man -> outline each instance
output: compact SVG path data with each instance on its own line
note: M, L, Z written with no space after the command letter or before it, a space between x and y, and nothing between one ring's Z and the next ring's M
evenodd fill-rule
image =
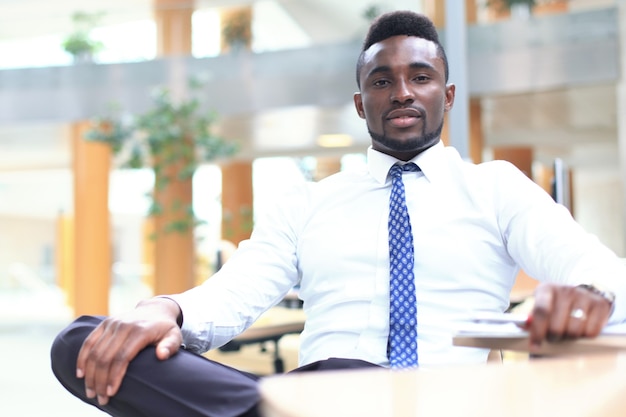
M626 315L626 271L617 256L581 229L564 208L509 163L499 161L475 165L463 161L455 150L443 147L440 138L445 113L453 107L455 86L448 83L447 60L433 24L424 16L410 12L395 12L379 17L370 28L357 64L358 93L354 96L356 111L365 120L373 142L368 152L368 170L360 173L341 173L293 191L257 222L250 241L243 242L224 267L204 284L185 293L146 300L126 315L104 319L83 316L57 337L52 350L53 369L61 382L77 396L116 416L257 416L258 395L256 378L192 354L220 346L244 330L269 308L277 303L298 283L308 322L301 336L300 371L374 366L393 367L485 362L486 350L451 346L450 328L457 318L475 311L503 312L507 307L509 293L520 266L545 283L537 288L530 326L531 349L536 349L545 339L596 337L609 319L622 320Z

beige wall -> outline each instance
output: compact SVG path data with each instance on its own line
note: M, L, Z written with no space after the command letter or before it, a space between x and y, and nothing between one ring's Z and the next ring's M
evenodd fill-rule
M2 216L0 220L0 288L31 288L43 285L45 283L51 283L54 278L54 264L55 222L45 219Z
M576 220L588 231L594 234L606 245L622 257L626 257L626 245L624 233L624 219L622 214L624 205L623 196L623 187L619 170L615 169L597 170L579 170L574 173L574 207Z

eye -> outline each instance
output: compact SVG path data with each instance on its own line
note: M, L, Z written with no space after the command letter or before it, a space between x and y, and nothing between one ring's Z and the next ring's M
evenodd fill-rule
M425 82L429 81L432 78L425 74L420 74L414 77L414 81L422 83Z
M390 84L390 81L386 79L378 79L374 81L373 81L372 85L376 87L382 87L386 86Z

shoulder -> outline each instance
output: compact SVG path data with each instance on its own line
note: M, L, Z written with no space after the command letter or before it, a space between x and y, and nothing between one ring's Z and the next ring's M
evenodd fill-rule
M448 165L447 176L450 183L468 192L472 197L489 201L497 205L504 204L511 204L525 206L531 202L541 201L547 203L552 201L549 193L536 183L526 174L509 161L501 160L494 160L476 164L461 158L456 150L452 148L446 148L446 161Z
M509 161L501 160L495 160L478 163L473 162L462 158L456 149L449 147L445 147L445 162L448 166L449 171L452 173L454 178L464 177L472 181L479 181L486 184L491 183L498 183L512 181L533 182L528 176Z
M509 161L501 160L495 160L478 163L477 164L470 161L461 160L461 168L467 176L483 183L490 184L497 187L503 185L510 186L511 183L520 184L536 185L529 176L532 173L525 173Z

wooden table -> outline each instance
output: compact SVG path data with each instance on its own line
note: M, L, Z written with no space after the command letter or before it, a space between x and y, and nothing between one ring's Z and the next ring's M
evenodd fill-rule
M265 417L450 417L454 416L507 417L622 417L626 415L626 353L616 352L611 354L575 356L537 360L501 365L473 365L427 370L393 371L382 369L290 374L265 378L261 383L262 409Z

